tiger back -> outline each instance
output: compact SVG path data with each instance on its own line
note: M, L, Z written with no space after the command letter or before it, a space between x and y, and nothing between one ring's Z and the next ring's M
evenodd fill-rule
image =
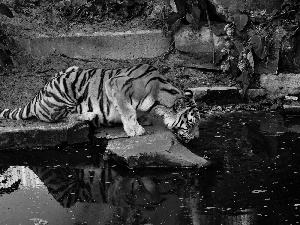
M197 108L191 91L183 92L169 82L160 74L156 68L147 64L142 64L130 68L106 70L97 68L93 69L84 69L74 66L58 73L44 86L32 100L23 107L15 109L6 109L0 110L0 118L15 119L27 119L31 117L36 117L42 121L51 122L55 122L67 117L74 117L79 120L87 120L92 122L94 126L99 127L105 125L109 126L115 123L123 123L124 130L128 136L144 135L145 130L138 122L138 116L153 110L155 113L162 116L167 127L174 132L177 137L183 141L187 142L199 135L198 128L200 118L200 114Z

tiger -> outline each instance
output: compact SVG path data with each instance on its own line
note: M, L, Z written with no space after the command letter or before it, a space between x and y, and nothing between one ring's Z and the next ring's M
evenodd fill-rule
M111 126L117 123L122 123L125 133L130 137L137 136L145 134L145 129L138 121L138 119L153 110L157 115L161 116L166 127L172 131L179 140L187 142L199 136L199 132L198 128L200 120L200 113L195 102L193 92L190 90L183 91L175 86L160 73L156 67L148 64L140 64L128 68L110 69L97 68L83 69L77 66L72 66L55 74L39 91L32 100L22 107L13 109L0 109L0 119L5 119L24 120L35 117L42 121L49 122L56 122L66 118L74 118L77 120L84 120L91 121L95 127L107 126Z

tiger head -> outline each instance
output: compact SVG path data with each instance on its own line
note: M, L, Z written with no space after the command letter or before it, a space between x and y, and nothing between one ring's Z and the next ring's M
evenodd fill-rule
M195 107L188 107L185 111L178 115L175 124L171 129L173 133L177 136L177 138L186 143L190 141L195 138L199 137L199 132L200 114L197 108Z
M200 113L194 100L193 92L189 90L184 92L184 96L179 97L174 100L174 104L168 110L164 110L163 116L164 118L164 122L169 129L173 132L178 139L186 143L190 141L195 138L199 137L199 131L198 127L200 122Z

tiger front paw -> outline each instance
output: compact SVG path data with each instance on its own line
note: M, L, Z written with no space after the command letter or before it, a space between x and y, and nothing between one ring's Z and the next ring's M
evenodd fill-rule
M137 125L133 127L125 127L124 125L124 129L127 135L131 137L135 136L139 136L144 134L145 133L145 129L140 125Z
M140 125L138 125L135 130L136 131L136 135L140 136L141 135L145 134L145 129Z

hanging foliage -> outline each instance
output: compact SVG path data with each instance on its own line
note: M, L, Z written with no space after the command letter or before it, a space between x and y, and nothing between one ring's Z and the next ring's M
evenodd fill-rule
M101 21L101 17L105 16L123 21L133 18L142 14L147 4L147 0L98 0L76 1L65 0L59 1L56 5L57 9L61 12L62 16L66 17L70 21L74 21L83 23L88 22L92 23L95 21Z
M191 24L194 29L198 29L200 28L202 23L207 20L207 0L174 0L175 6L176 9L171 14L166 17L164 29L165 36L170 37L179 29L182 24ZM170 0L166 0L167 4L171 5Z

